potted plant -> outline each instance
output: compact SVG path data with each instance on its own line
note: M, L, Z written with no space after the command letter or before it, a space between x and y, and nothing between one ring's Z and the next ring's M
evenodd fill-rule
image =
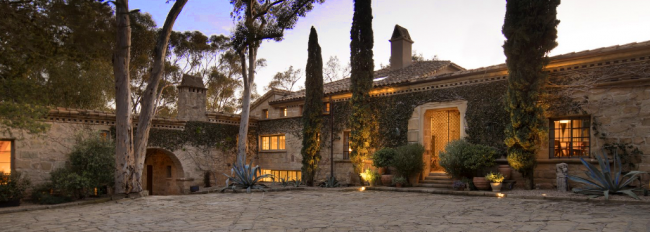
M501 190L503 179L504 181L504 175L499 172L493 173L495 172L491 172L485 176L485 179L490 182L491 187L493 192L498 192Z
M405 178L401 176L398 176L393 178L392 182L396 187L401 188L404 184L408 183L407 182L406 178Z
M0 171L0 207L20 206L20 202L24 195L27 189L30 185L30 181L28 178L24 177L18 172L14 172L10 174L6 173Z
M440 165L450 175L455 178L473 178L472 181L475 187L480 190L489 190L490 186L483 176L485 175L484 170L495 165L498 155L495 149L491 147L483 145L470 143L463 139L449 142L443 151L439 153Z
M381 176L381 181L382 185L386 186L390 186L392 183L393 176L388 167L392 166L393 160L396 155L395 149L389 148L383 148L374 153L372 158L374 166L379 168ZM384 170L383 172L380 170Z
M420 144L409 144L407 145L401 146L395 149L396 151L396 155L393 161L393 165L401 176L408 178L409 184L414 185L418 185L420 173L424 170L424 159L423 161L424 147Z

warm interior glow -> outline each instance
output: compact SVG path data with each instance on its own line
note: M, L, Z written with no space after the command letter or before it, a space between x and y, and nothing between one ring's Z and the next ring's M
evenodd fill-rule
M11 171L11 161L10 163L11 157L11 141L0 141L0 172L5 172L3 173L9 174Z
M559 122L563 124L567 124L570 123L571 120L560 120Z
M365 187L361 187L360 190L361 191L365 191Z

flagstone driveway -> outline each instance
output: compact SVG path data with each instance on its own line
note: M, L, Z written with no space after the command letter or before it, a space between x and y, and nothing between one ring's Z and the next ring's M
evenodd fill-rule
M646 231L650 231L650 205L626 205L598 204L583 202L563 202L539 200L439 195L419 193L384 192L377 191L351 192L317 191L297 191L244 194L213 194L170 196L152 196L144 198L62 208L5 214L0 214L0 231L239 231L243 230L262 231Z

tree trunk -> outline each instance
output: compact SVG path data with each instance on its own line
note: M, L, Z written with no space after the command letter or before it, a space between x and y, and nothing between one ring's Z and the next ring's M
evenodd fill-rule
M115 194L129 193L132 188L133 168L133 153L131 111L131 101L129 69L131 38L131 32L129 15L128 10L128 0L116 0L117 45L113 57L113 65L116 87L116 151L115 160L116 164L115 181Z
M188 0L177 0L174 4L167 17L164 25L158 37L154 53L154 62L152 72L141 102L141 109L139 117L135 140L135 165L134 187L133 192L140 192L143 190L141 181L144 165L149 134L151 127L151 122L155 112L155 104L158 96L157 91L164 69L164 64L169 38L175 21Z
M244 90L242 98L242 110L241 114L239 135L238 148L238 162L246 163L247 142L247 138L249 125L250 111L251 89L254 79L256 63L256 57L257 47L250 45L248 47L248 62L249 66L247 71L246 64L246 58L243 51L240 52L240 56L242 63L242 74L244 78Z

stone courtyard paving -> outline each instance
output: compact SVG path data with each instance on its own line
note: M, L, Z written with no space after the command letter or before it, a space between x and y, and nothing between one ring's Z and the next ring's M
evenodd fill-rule
M650 231L650 205L620 205L519 199L441 195L418 193L367 191L362 192L316 191L304 191L277 192L244 194L212 194L169 196L152 196L144 198L62 208L6 214L0 214L0 231L198 231L240 231L244 230L259 231Z

